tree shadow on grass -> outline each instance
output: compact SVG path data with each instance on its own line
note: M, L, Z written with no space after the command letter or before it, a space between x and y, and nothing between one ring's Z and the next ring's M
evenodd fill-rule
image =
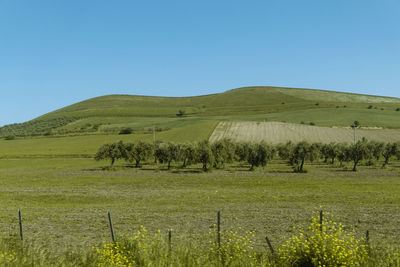
M201 169L198 169L190 168L188 169L173 169L169 171L172 173L177 173L175 174L186 173L203 173L205 172Z
M268 173L276 173L283 174L292 173L296 173L292 170L267 170Z

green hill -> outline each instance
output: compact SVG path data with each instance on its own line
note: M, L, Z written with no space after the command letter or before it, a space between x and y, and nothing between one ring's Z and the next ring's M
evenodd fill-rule
M49 113L28 122L9 125L0 128L0 136L68 135L117 133L124 128L131 128L134 133L142 133L152 132L154 127L158 131L163 131L190 126L195 124L204 123L208 125L217 125L209 122L228 121L285 121L294 123L311 122L326 126L347 126L355 120L360 121L362 125L369 126L391 128L400 128L400 112L396 111L400 106L400 98L363 95L320 90L274 87L246 87L227 91L223 93L190 97L165 97L126 95L107 95L86 100ZM184 111L184 116L177 116L179 110Z

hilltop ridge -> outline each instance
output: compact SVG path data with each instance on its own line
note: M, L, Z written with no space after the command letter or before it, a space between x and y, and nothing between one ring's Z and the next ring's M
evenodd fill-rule
M135 95L108 95L91 98L48 113L25 123L7 125L0 128L0 136L14 135L16 136L82 133L97 133L118 132L121 128L128 127L138 130L143 131L150 127L157 127L162 130L174 128L201 121L242 120L256 121L263 120L285 121L297 123L304 121L318 121L326 126L347 125L349 121L342 121L339 117L335 119L330 113L334 112L341 116L362 120L369 116L368 123L372 126L392 128L400 128L400 123L394 123L395 118L399 119L400 113L395 111L400 108L400 98L367 95L338 92L316 89L306 89L283 87L259 86L232 89L221 93L187 97L170 97ZM185 115L178 119L176 115L180 109ZM295 117L306 113L303 119Z

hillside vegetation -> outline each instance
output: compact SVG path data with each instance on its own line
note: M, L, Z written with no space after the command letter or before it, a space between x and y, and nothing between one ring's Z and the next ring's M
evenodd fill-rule
M400 99L396 98L353 94L319 90L273 87L246 87L227 91L223 93L190 97L165 97L126 95L112 95L97 97L71 105L44 115L26 123L8 125L0 128L0 136L30 136L41 135L94 134L117 133L122 129L129 127L136 133L152 132L154 127L158 132L207 122L232 121L282 121L296 123L303 121L316 123L325 126L347 126L355 120L361 121L364 125L391 128L400 128L400 112L395 110L400 108ZM182 110L182 116L176 116Z

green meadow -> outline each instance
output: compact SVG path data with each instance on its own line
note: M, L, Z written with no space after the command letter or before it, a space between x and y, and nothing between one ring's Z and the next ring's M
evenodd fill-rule
M281 246L287 238L298 232L298 228L309 224L313 212L323 210L331 213L358 238L363 239L368 229L371 243L378 248L399 247L400 230L398 226L400 219L400 161L393 159L387 168L381 169L382 161L367 167L364 161L357 172L352 172L350 162L345 168L316 161L312 164L306 163L307 173L295 173L287 162L275 159L267 167L248 172L249 166L237 163L228 165L222 170L201 171L201 164L183 168L175 162L169 171L166 166L147 161L139 169L118 160L113 168L108 168L109 162L96 162L93 157L99 147L105 143L147 141L195 142L210 139L220 122L230 122L243 128L256 122L288 122L303 127L311 123L329 129L349 127L356 119L364 128L377 127L395 141L400 124L400 99L395 98L349 94L316 90L270 87L250 87L231 90L220 94L178 98L114 95L90 99L44 115L26 123L9 125L0 128L0 165L0 253L2 244L14 244L19 242L18 210L22 210L24 244L36 244L38 256L43 250L50 254L42 259L54 258L66 252L76 252L81 258L95 245L111 241L107 212L111 212L117 240L132 236L143 224L151 232L159 232L167 238L167 229L173 229L173 238L181 237L191 244L199 243L208 246L208 232L215 227L217 211L221 211L221 225L223 230L245 229L254 232L256 252L269 253L264 236L268 236L275 248ZM121 129L131 128L133 134L119 134ZM236 133L220 130L220 135ZM323 139L326 135L322 132L318 135ZM51 266L45 262L37 265ZM315 130L312 125L307 131ZM182 110L182 116L176 115Z
M400 200L400 162L395 162L387 169L363 166L358 172L351 172L337 166L318 164L307 166L309 173L296 175L285 162L275 161L269 166L249 173L248 166L230 165L224 170L216 170L206 173L200 171L200 165L183 170L178 167L168 171L162 166L155 166L149 163L138 169L126 166L120 161L113 170L104 170L105 162L97 162L89 158L33 158L27 159L0 159L1 209L0 233L3 239L19 236L17 210L21 208L23 215L24 234L26 242L37 242L57 251L74 248L88 249L92 245L111 240L106 213L111 212L117 237L129 236L142 225L154 231L159 228L164 232L172 228L176 234L184 234L190 239L198 239L207 234L209 229L216 221L216 214L219 209L222 213L222 228L227 229L242 228L255 231L259 250L265 246L264 238L267 234L276 247L297 230L293 228L308 223L312 212L320 209L331 212L361 239L369 229L371 242L388 246L398 246L400 231L398 227Z

